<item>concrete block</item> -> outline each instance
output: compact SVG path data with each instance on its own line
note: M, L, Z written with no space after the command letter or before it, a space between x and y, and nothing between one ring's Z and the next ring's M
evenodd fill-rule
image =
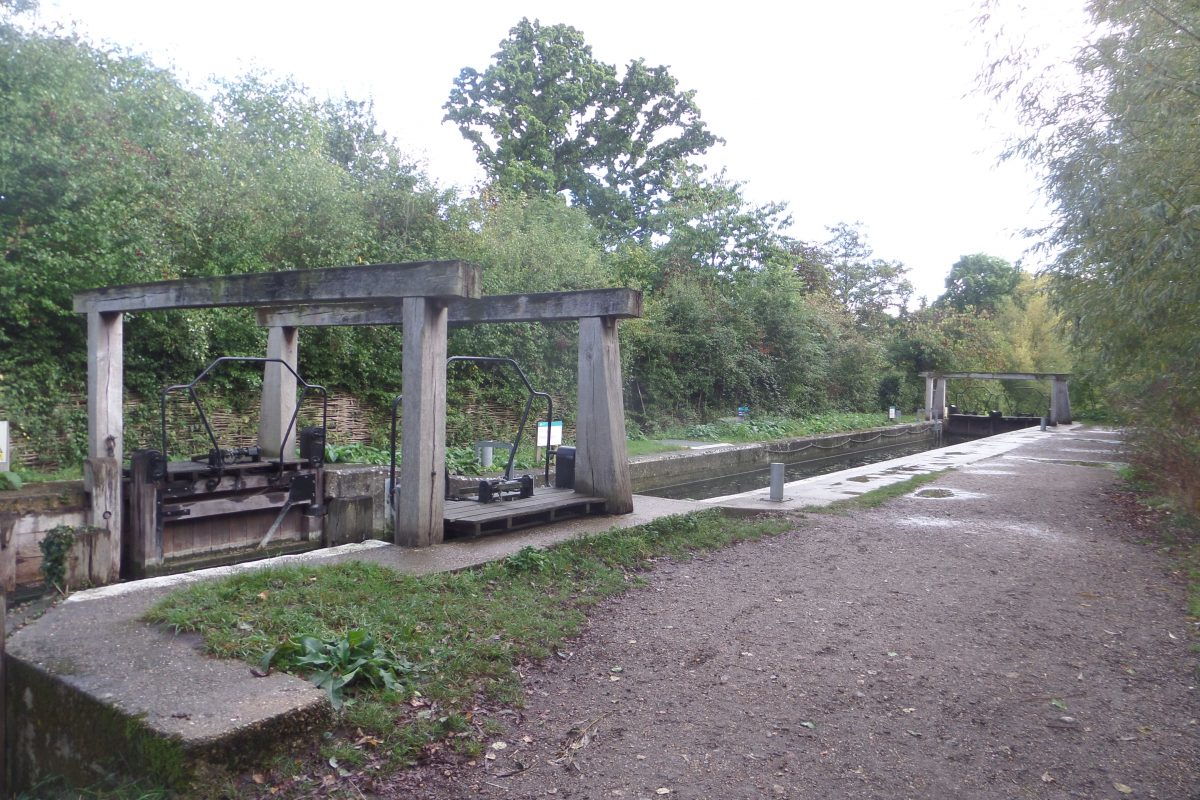
M325 521L325 546L335 546L343 544L360 542L372 537L374 530L374 498L368 494L354 497L339 497L329 501Z

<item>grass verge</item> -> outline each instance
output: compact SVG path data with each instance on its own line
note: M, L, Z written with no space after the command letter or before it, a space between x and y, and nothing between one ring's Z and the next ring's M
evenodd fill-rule
M649 439L632 439L627 441L627 450L630 457L687 449L681 446L664 443L660 441Z
M875 508L894 498L907 494L947 474L951 469L944 469L936 472L914 476L906 480L871 490L860 495L836 501L824 506L809 506L802 509L806 512L834 514L842 514L853 510Z
M1153 481L1136 465L1127 465L1118 468L1118 472L1124 480L1126 497L1135 505L1130 509L1138 526L1152 534L1152 543L1161 546L1175 563L1178 573L1186 583L1188 596L1187 609L1189 616L1200 619L1200 519L1189 513L1173 498L1157 493Z
M58 779L50 779L40 782L30 789L16 794L13 800L168 800L172 796L169 790L153 786L141 781L135 782L115 782L110 785L96 785L84 788L72 787Z
M662 434L663 438L677 438L716 442L727 442L736 443L766 441L813 435L836 433L845 433L885 426L892 424L885 413L828 412L801 418L774 416L751 417L742 421L724 420L678 428L673 428Z
M494 727L492 708L521 705L523 695L518 668L524 662L551 658L562 641L579 633L591 606L642 582L640 575L661 557L686 558L695 553L779 533L791 527L787 520L730 520L714 510L664 518L645 525L575 540L544 550L527 548L501 561L459 572L412 577L378 565L356 562L328 566L269 569L193 586L167 596L147 613L146 620L201 634L210 653L257 663L272 648L293 637L337 638L364 629L399 660L412 665L401 689L364 688L346 693L350 700L340 714L340 727L320 743L319 756L281 764L250 792L268 785L299 792L306 784L296 774L320 782L336 762L335 776L376 775L446 749L475 756Z

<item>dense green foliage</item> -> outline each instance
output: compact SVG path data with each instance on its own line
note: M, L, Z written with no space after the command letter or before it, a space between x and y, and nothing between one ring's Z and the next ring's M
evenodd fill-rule
M634 60L622 74L593 58L578 30L521 22L488 68L461 74L445 107L471 140L494 181L471 197L440 190L379 130L370 104L347 98L319 101L293 82L255 74L222 81L206 100L142 57L14 23L17 12L0 12L0 232L0 413L13 420L19 450L51 467L76 464L83 451L84 322L70 307L73 292L102 285L198 276L435 258L465 259L481 265L486 294L628 285L645 291L645 316L621 327L630 429L649 434L729 416L742 404L756 415L806 416L830 411L873 412L892 404L911 409L923 402L916 369L1004 366L1006 334L996 326L1005 309L907 308L910 289L904 265L874 256L859 226L838 224L825 244L790 238L785 206L747 202L740 183L689 161L715 142L693 102L666 71ZM165 385L189 379L217 355L261 355L266 338L248 309L126 315L127 452L156 443L157 392ZM396 328L305 329L300 350L300 374L362 404L375 448L385 446L388 402L401 391L401 339ZM451 332L451 353L512 356L523 365L572 428L576 366L575 325L472 326ZM509 376L458 364L451 370L448 428L455 445L479 438L507 438L523 396ZM205 390L209 411L252 438L261 378L251 369L231 368ZM334 429L331 445L350 444Z
M1030 81L998 64L991 87L1001 94L1013 92L1033 132L1013 149L1042 168L1056 218L1046 232L1046 246L1055 258L1048 270L1056 299L1071 324L1079 362L1099 391L1109 396L1132 424L1133 437L1150 469L1193 512L1200 510L1200 278L1195 267L1200 249L1200 187L1193 178L1200 166L1200 99L1194 79L1200 67L1200 8L1192 1L1093 0L1087 5L1096 26L1089 45L1079 51L1064 77L1036 72Z

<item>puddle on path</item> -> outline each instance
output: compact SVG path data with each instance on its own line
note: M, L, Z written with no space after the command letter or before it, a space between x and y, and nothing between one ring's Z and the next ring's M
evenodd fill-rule
M982 493L966 491L958 489L931 488L929 489L922 489L907 496L919 499L979 499L988 496Z
M920 515L911 515L894 520L897 525L916 528L937 528L942 529L955 528L964 533L982 536L999 532L1008 533L1054 541L1062 538L1059 533L1034 524L1014 521L999 521L981 524L977 521L969 522L959 520Z
M915 515L896 519L896 524L915 527L943 528L956 527L960 525L957 521L941 518Z

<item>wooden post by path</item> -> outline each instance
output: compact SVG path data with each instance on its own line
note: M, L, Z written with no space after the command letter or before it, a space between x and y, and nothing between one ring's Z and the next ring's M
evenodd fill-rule
M258 442L264 458L276 458L282 454L287 458L294 457L295 451L296 429L292 427L285 443L282 439L296 409L296 376L280 363L270 362L264 365L261 412ZM268 332L267 357L280 359L296 370L298 362L298 329L294 327L271 327Z
M1051 384L1051 424L1068 424L1072 421L1069 396L1069 383L1065 377L1054 377Z
M99 583L107 583L119 577L121 562L121 467L123 440L123 314L119 312L103 312L89 311L87 315L88 371L88 457L84 466L85 490L89 493L90 503L89 523L93 526L107 529L109 533L110 559L107 565L98 565L93 579Z
M947 379L940 376L933 379L932 413L934 419L941 420L945 418L946 411Z
M400 493L396 503L394 537L395 544L411 547L425 547L443 541L445 476L446 370L448 313L445 302L419 297L403 299L403 394L402 407Z
M578 383L576 489L578 493L605 498L609 514L631 513L633 509L632 490L629 476L618 331L618 319L611 317L588 317L579 320Z
M925 419L929 421L936 419L933 410L934 384L935 379L930 376L925 376L925 392L924 399Z

